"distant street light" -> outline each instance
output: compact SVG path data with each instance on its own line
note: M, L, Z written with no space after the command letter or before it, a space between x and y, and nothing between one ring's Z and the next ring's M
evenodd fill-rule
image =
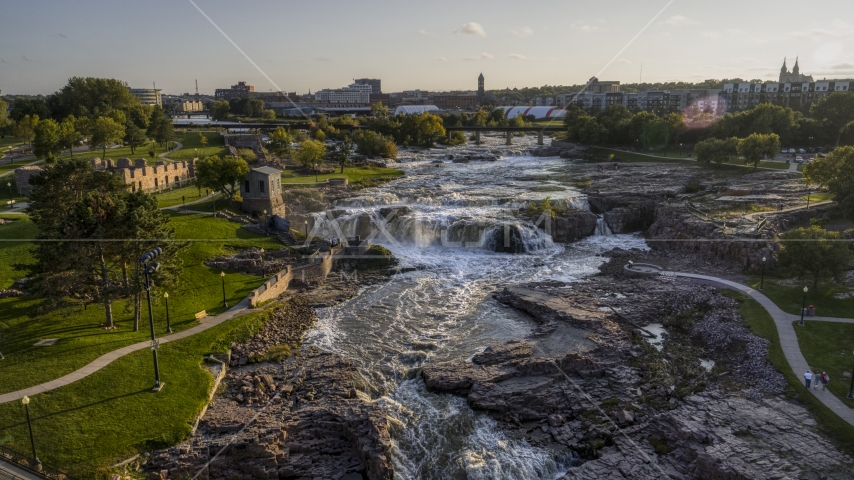
M802 308L801 313L801 319L799 323L799 326L805 326L804 316L806 307L806 295L808 291L808 287L804 287L803 292L804 292Z
M9 199L12 200L12 195L11 182L7 182L7 185L9 193Z
M260 253L262 272L262 277L263 277L267 276L265 274L266 270L265 269L264 258L263 253L264 255L264 249L262 248L260 249Z
M760 291L764 291L764 280L765 268L767 260L767 258L763 256L762 261L762 274L760 287Z
M225 275L224 270L222 273L221 271L222 286L223 300L223 304L224 308L228 308L228 305L226 300L225 283Z
M41 462L38 458L36 452L34 441L33 431L31 421L28 404L29 405L30 401L29 396L24 396L21 400L22 403L25 407L27 421L28 425L34 464L33 463L34 470L41 471Z
M305 227L305 231L306 241L308 244L308 220L305 220L304 223Z
M173 333L170 322L169 305L169 296L168 292L165 292L164 295L166 311L167 328L166 333L170 334Z
M264 222L264 228L265 236L268 235L268 232L267 227L268 229L267 220L267 210L263 210Z

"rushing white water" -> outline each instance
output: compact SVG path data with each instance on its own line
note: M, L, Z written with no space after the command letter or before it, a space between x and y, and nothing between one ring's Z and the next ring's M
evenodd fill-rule
M571 457L537 447L503 432L487 414L473 411L462 397L428 392L422 380L410 376L411 370L427 363L466 359L487 346L527 336L535 325L529 317L492 299L491 293L510 284L547 279L576 282L595 272L602 259L594 255L617 246L646 248L640 237L621 235L598 236L567 246L555 245L548 234L514 215L520 209L551 196L552 205L587 209L586 199L571 188L562 189L548 178L566 169L565 160L518 156L491 162L436 165L425 162L404 165L408 176L339 203L335 212L315 217L314 235L342 238L360 235L389 248L405 268L415 269L395 276L389 283L364 288L358 296L337 306L319 310L319 324L306 336L307 343L342 354L356 365L362 377L360 386L388 413L395 445L394 457L397 479L550 479L571 467ZM548 193L537 193L545 185L553 186Z

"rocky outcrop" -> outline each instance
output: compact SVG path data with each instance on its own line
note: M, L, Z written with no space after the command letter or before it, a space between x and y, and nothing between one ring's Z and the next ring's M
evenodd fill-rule
M262 253L260 249L252 248L228 257L218 257L205 261L205 265L220 270L227 270L250 275L270 275L276 272L283 270L286 266L294 261L288 249L284 249L273 251L265 251Z
M588 199L592 213L604 214L604 220L612 232L616 234L631 233L646 230L655 220L655 213L656 207L663 197L637 196L622 194L597 195L590 195Z
M562 214L551 220L552 231L546 233L551 233L553 240L557 242L568 242L591 236L596 233L598 218L595 214L587 211L576 211Z
M304 334L316 323L317 317L308 300L302 296L298 296L289 300L284 306L276 308L269 312L269 318L264 325L261 330L244 343L232 345L230 364L233 367L242 366L248 363L265 359L272 347L279 347L280 353L290 352L281 347L297 348Z
M691 214L683 206L662 204L655 211L655 221L650 227L647 233L648 243L653 249L674 250L684 253L697 255L713 262L727 262L736 265L743 270L756 270L761 267L763 257L768 259L767 267L772 268L777 264L774 256L773 235L768 232L761 232L762 236L769 243L742 239L724 233L717 225L703 220Z

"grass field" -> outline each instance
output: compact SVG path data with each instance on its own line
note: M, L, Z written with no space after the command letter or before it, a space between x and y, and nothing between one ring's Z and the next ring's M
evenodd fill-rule
M113 309L117 330L108 331L99 327L104 321L104 308L99 305L90 305L85 309L70 307L40 315L32 314L40 300L27 297L0 299L0 330L3 334L3 380L0 384L0 394L38 384L64 375L79 368L105 353L130 344L146 340L148 332L144 321L139 332L132 332L132 301L114 302ZM222 288L220 272L203 265L204 260L227 252L252 246L273 250L284 248L277 240L254 234L235 223L202 215L175 215L172 222L178 238L190 240L190 246L181 254L184 268L179 287L170 292L170 316L173 330L181 331L197 324L193 314L204 309L214 315L222 311ZM13 269L15 264L32 262L29 239L37 233L33 224L22 215L18 221L0 227L0 288L7 288L24 274ZM227 272L226 278L226 295L229 304L233 305L244 298L264 280L259 277ZM153 293L154 313L159 335L164 333L165 306L162 300L163 290L155 289ZM50 347L32 347L35 342L48 338L59 338L58 342ZM147 317L147 310L143 306L143 315Z
M843 285L832 283L820 283L818 289L814 289L812 281L807 281L795 286L784 286L776 282L776 278L766 275L763 293L783 310L788 313L795 314L800 314L804 296L803 289L806 285L809 289L806 298L806 304L816 306L818 315L831 317L854 318L854 298L840 299L833 297L838 293L848 293L848 289ZM749 286L758 290L761 281L760 277L755 276L750 279Z
M201 199L205 196L205 189L201 189L201 191L195 186L187 186L155 194L160 208L170 207L183 204L181 202L188 203Z
M176 161L191 160L194 158L201 158L212 155L223 155L227 152L224 147L224 142L223 138L218 132L210 131L203 131L199 132L189 132L178 136L177 141L182 144L182 148L169 154L168 158ZM200 138L201 133L207 137L208 141L208 145L201 145Z
M795 329L801 349L808 363L814 372L827 372L830 377L828 388L831 392L850 407L854 409L854 400L846 399L850 389L851 376L846 378L846 374L851 375L854 368L854 325L838 323L808 321L804 327L795 326Z
M834 197L834 194L826 192L820 192L814 193L808 196L804 196L801 198L805 201L809 199L810 202L815 203L828 201L832 201Z
M739 312L744 319L753 333L770 341L768 359L785 377L789 386L786 396L802 402L817 419L819 428L841 449L849 455L854 454L854 427L840 420L838 416L811 394L804 392L804 388L800 378L795 376L787 361L780 345L778 332L774 321L764 308L757 302L738 292L728 290L724 292L742 303ZM813 362L813 349L815 345L810 344L801 346L808 361ZM819 350L824 347L818 345ZM843 376L839 375L840 381Z
M5 152L7 151L9 146L15 147L24 143L23 140L16 137L10 136L6 136L1 138L0 139L0 151Z
M753 169L753 165L744 165L741 163L710 164L698 163L694 160L689 160L683 159L687 152L676 150L669 150L665 158L663 151L658 152L626 152L594 147L589 150L595 154L609 157L614 154L614 161L631 163L642 162L658 162L662 163L673 162L687 162L692 161L699 166L714 169L726 168L737 169ZM790 165L778 162L768 162L762 161L758 167L780 170L788 170Z
M37 453L45 464L64 470L82 479L109 478L106 467L142 451L174 445L188 436L194 419L206 402L213 377L202 367L203 355L226 351L231 342L245 340L263 324L267 313L261 312L236 319L178 342L165 344L158 350L161 379L166 385L160 393L152 393L150 389L154 381L151 353L147 349L122 357L96 373L70 385L32 397L30 409ZM8 438L9 446L21 452L30 452L28 431L22 405L18 402L0 404L0 438Z
M371 167L345 167L344 174L339 173L340 167L335 169L335 173L318 175L317 179L321 182L331 178L347 178L350 184L357 184L375 178L391 178L403 176L404 172L396 169ZM315 174L308 175L301 171L287 169L283 171L282 185L290 184L315 183Z

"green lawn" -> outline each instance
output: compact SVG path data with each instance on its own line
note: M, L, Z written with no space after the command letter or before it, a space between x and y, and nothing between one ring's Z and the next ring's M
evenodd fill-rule
M25 142L21 139L16 137L10 136L7 136L0 138L0 151L5 152L7 151L9 146L16 147L23 144Z
M321 182L331 178L347 178L351 184L361 183L361 182L375 178L391 178L403 176L404 172L396 169L388 168L366 167L345 167L344 174L340 174L340 166L331 174L322 174L317 177ZM315 183L315 175L307 175L302 171L286 169L282 172L283 176L282 181L283 185L303 183Z
M151 353L147 348L121 358L94 374L70 385L32 397L30 409L37 453L45 464L65 471L82 479L109 478L106 467L138 453L179 443L189 435L193 421L207 401L213 378L202 366L204 354L225 352L232 341L243 341L260 328L268 314L263 312L242 317L175 343L164 344L158 352L161 379L166 385L160 393L152 393L150 389L154 382ZM30 444L23 408L19 402L0 404L0 438L9 438L8 445L21 452L30 452Z
M817 193L813 193L808 196L804 196L801 198L805 201L809 200L811 203L815 203L828 201L832 201L834 197L834 194L826 192L821 192Z
M90 305L85 309L72 307L37 315L34 310L40 302L36 298L21 297L0 300L0 330L3 334L3 380L0 384L0 394L38 384L64 375L79 368L105 353L130 344L147 340L146 319L137 333L132 331L133 314L130 301L114 302L113 309L117 329L110 332L99 327L104 321L104 311L101 305ZM180 331L197 324L193 314L203 309L214 315L223 311L220 271L204 266L203 261L231 250L253 246L273 250L284 248L277 240L252 233L235 223L202 215L173 215L177 237L190 240L190 245L182 254L184 268L178 289L170 291L170 316L173 330ZM0 227L0 288L6 288L24 274L13 269L13 264L33 262L26 239L35 237L35 227L22 215L17 222ZM226 273L226 296L230 305L236 304L263 282L262 278L234 273ZM165 307L162 300L163 290L155 289L153 299L158 334L164 332ZM32 347L35 342L48 338L59 338L59 342L49 347ZM143 307L143 315L147 318L147 310Z
M812 281L808 281L791 287L778 284L772 276L766 275L763 293L783 310L788 313L795 314L800 314L804 296L803 289L806 285L809 289L806 298L806 304L816 306L818 315L831 317L854 318L854 298L840 299L834 298L834 294L841 293L848 293L848 289L842 285L833 283L820 283L818 289L814 289ZM750 279L749 286L758 290L760 284L760 277L755 276Z
M801 349L810 367L819 372L827 372L831 379L827 388L850 407L854 409L854 401L846 398L850 388L851 377L846 378L845 374L851 374L854 369L854 324L843 324L839 323L807 321L804 327L795 326L795 329Z
M168 155L168 158L176 161L191 160L194 158L201 158L212 155L224 155L227 151L224 147L224 139L218 132L212 131L204 131L202 132L189 132L178 136L177 141L182 144L182 148ZM207 146L201 144L200 139L200 134L204 134L208 140Z
M181 202L189 203L200 199L205 196L205 189L201 189L201 196L199 193L199 189L195 186L188 186L186 187L182 187L156 194L158 204L161 208L174 206L183 204Z
M764 161L760 161L759 167L763 168L767 168L783 170L790 170L790 164L780 162Z
M685 161L684 157L691 152L675 150L668 150L666 157L663 151L626 152L594 147L589 150L592 153L607 157L614 156L611 160L630 163L643 162L656 162L660 163L675 162L685 162L692 161L696 163L693 159ZM697 163L698 166L712 168L749 169L753 170L753 165L744 165L740 163L708 164L703 164ZM758 167L782 170L788 170L790 165L778 162L766 162L762 161Z
M742 302L739 313L743 317L753 333L770 341L768 358L778 371L782 372L789 386L786 396L801 401L817 419L819 428L841 449L850 455L854 453L854 427L840 420L838 416L811 394L805 392L801 379L794 374L785 357L779 342L779 336L774 321L764 308L757 302L738 292L726 289L724 293ZM810 343L806 345L801 345L807 360L817 367L821 367L821 363L813 364L814 350L822 351L827 344L825 337L819 344ZM835 383L842 383L842 375L838 374L839 381ZM840 335L841 339L852 338ZM847 357L850 362L853 357Z
M37 161L31 158L32 159L21 160L17 160L13 163L6 163L0 164L0 175L7 173L23 166ZM14 176L14 174L10 174L0 178L0 182L1 180L4 187L8 179ZM37 162L42 164L42 161Z

